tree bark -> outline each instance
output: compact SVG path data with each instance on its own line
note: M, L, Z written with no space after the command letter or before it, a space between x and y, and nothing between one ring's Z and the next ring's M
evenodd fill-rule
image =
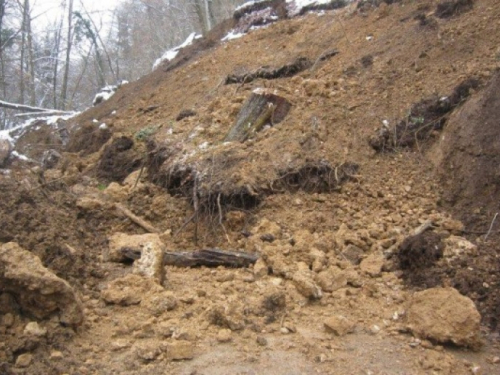
M218 249L204 249L191 252L164 252L164 264L179 267L199 267L203 266L210 267L217 267L222 266L232 268L240 268L247 267L254 263L259 259L259 255L235 251L226 251ZM129 249L124 249L122 253L124 257L135 260L141 257L140 251L132 251Z
M72 29L73 7L73 0L69 0L68 15L68 29L67 38L66 55L64 72L61 93L61 108L64 110L66 107L68 81L69 77L70 61L70 57L72 45L73 30Z
M53 114L67 114L72 113L67 111L62 111L54 109L50 109L32 106L22 104L12 103L0 100L0 107L10 109L23 111L28 112L41 112L45 113L49 112Z
M291 106L288 100L272 93L261 90L259 91L254 91L244 104L238 115L236 124L231 129L223 141L238 141L243 142L263 128L267 124L273 125L282 121L287 114Z

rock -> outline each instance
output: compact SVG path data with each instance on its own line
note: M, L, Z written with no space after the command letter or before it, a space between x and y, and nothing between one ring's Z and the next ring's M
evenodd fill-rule
M165 312L174 310L178 304L177 299L171 291L164 291L160 293L149 293L142 298L141 305L145 308L154 316L160 316Z
M136 274L150 278L156 281L160 285L163 283L165 275L164 262L164 248L163 244L160 240L158 235L153 235L157 240L146 242L143 245L140 258L134 262L133 271Z
M232 336L232 331L228 329L222 329L218 331L217 336L217 341L221 343L226 343L231 341L232 339L231 334Z
M365 251L366 249L366 245L356 234L351 232L347 226L347 225L343 223L335 235L335 242L337 246L338 250L343 251L347 245L351 244L356 246L360 248Z
M273 238L280 238L281 236L281 228L277 223L269 221L267 218L264 218L250 231L254 234L269 234L273 236L275 237Z
M29 366L30 366L31 362L32 362L33 358L32 354L26 353L25 353L18 356L15 363L15 366L21 368L25 368Z
M46 170L54 168L62 157L62 155L57 151L53 149L51 149L44 151L41 162L43 170Z
M194 346L191 342L179 340L168 344L166 346L167 358L170 360L189 360L194 358Z
M318 284L324 291L329 292L333 292L339 289L347 286L347 276L346 272L342 271L340 268L333 266L321 272L317 275L315 279Z
M267 346L268 344L268 342L266 338L262 336L257 336L256 341L258 345L263 346Z
M463 223L460 221L449 218L441 218L441 220L438 220L438 225L439 223L440 227L452 233L453 234L459 235L463 233L465 227Z
M365 273L372 277L380 277L384 263L384 259L382 255L377 253L372 253L360 263L360 270Z
M473 301L467 297L463 296L454 288L433 288L415 293L411 300L407 313L407 319L408 327L415 335L442 343L446 343L451 342L459 346L465 346L476 349L481 346L480 331L480 321L481 317L475 306Z
M29 322L26 326L24 330L24 334L30 336L34 336L38 337L45 336L47 333L47 329L45 328L40 327L38 323L36 322Z
M141 303L142 300L146 297L151 298L152 293L161 293L165 290L154 281L151 279L134 274L130 274L120 278L116 279L109 283L105 289L101 292L101 296L106 303L127 306Z
M80 210L85 211L98 211L104 208L105 207L105 203L99 199L95 197L89 196L84 196L79 198L78 198L76 202L76 205Z
M137 255L141 254L143 249L148 247L148 253L156 253L159 249L164 250L164 246L158 234L129 235L127 234L118 232L108 238L109 243L108 248L104 250L103 255L104 261L115 262L122 262L130 259L123 255L128 252L128 253Z
M64 356L62 352L60 351L52 351L50 354L50 359L53 360L59 360L63 358Z
M321 288L315 282L313 278L314 276L313 272L309 270L307 265L305 263L301 265L299 261L299 270L292 276L292 280L298 292L307 298L312 299L317 299L321 298L323 294Z
M277 247L273 246L264 246L262 253L262 258L272 271L272 274L286 278L291 278L293 274L297 269L297 265L288 257L281 253L283 250Z
M6 163L6 162L10 155L12 151L12 146L10 142L6 139L0 139L0 168L4 167Z
M311 259L312 263L312 270L315 272L319 272L324 269L325 265L328 263L327 258L324 252L315 248L311 248L310 252L309 250L309 255Z
M13 314L12 313L8 313L2 316L2 325L8 328L12 327L13 326L15 322L15 318Z
M128 195L128 187L125 187L116 182L112 182L105 188L104 193L115 201L120 202L120 201L124 201L127 199Z
M133 172L126 177L123 182L123 185L129 187L133 187L136 183L137 182L140 175L141 170L139 169ZM141 182L138 182L138 186L140 183Z
M451 235L451 236L443 240L445 246L443 252L443 256L447 258L452 258L459 257L464 255L468 255L473 256L477 255L477 246L470 242L466 239L462 237Z
M353 322L341 315L336 315L326 319L324 322L324 325L327 332L331 332L337 336L343 336L354 331L355 326Z
M134 345L134 350L138 358L146 362L154 361L162 352L162 350L159 343L153 342L140 342Z
M261 258L259 258L255 263L253 267L253 272L256 279L258 279L268 275L268 267L264 260Z
M0 246L0 290L13 294L22 310L39 319L47 318L58 311L61 324L72 326L77 326L82 323L84 317L82 304L72 287L64 280L58 277L42 265L41 261L38 257L22 248L17 243L11 242Z
M342 256L354 265L358 265L361 261L364 255L364 251L360 248L354 245L350 244L345 247L345 249L341 252Z

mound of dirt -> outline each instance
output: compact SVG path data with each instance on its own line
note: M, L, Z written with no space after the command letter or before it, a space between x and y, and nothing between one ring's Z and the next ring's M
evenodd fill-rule
M450 210L466 224L466 229L470 231L487 232L493 216L500 210L500 128L497 123L500 115L500 74L497 73L485 89L476 95L451 117L438 143L431 152L430 156L437 166L443 185L443 205ZM497 233L500 226L498 221L492 229Z

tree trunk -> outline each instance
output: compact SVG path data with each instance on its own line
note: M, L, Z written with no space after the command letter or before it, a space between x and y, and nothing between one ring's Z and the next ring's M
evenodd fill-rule
M34 53L33 48L33 38L31 26L31 16L30 5L29 0L25 0L26 18L27 45L27 51L29 75L29 89L30 105L33 106L36 104L35 73Z
M261 89L253 92L244 104L238 115L236 124L231 128L224 141L238 141L243 142L263 128L266 124L273 125L282 121L287 114L291 106L290 102L284 98Z
M73 10L73 0L69 0L68 15L68 28L67 39L66 56L64 72L61 93L61 107L63 110L66 108L68 80L69 79L70 59L72 44L73 32L72 28Z
M58 108L58 95L57 91L59 60L60 48L61 42L61 38L63 26L63 17L61 17L58 28L55 33L55 43L52 55L54 59L53 74L52 86L53 96L53 108Z

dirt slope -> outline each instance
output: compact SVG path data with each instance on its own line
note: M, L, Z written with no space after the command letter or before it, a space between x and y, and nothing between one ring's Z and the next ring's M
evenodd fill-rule
M122 88L112 98L65 124L70 132L69 144L56 143L63 156L55 168L44 171L15 161L9 173L0 173L0 183L5 199L0 200L0 243L14 241L39 256L47 267L69 282L82 298L86 320L77 330L59 325L57 318L38 322L48 332L37 336L25 331L26 324L32 320L7 293L0 294L0 372L34 374L465 374L500 372L498 334L499 295L498 222L493 222L491 234L484 240L500 200L495 163L498 154L496 121L500 55L500 4L494 0L478 1L447 18L437 18L437 0L383 2L378 6L352 4L346 8L282 20L228 43L214 44L233 21L219 27L205 44L193 47L171 63ZM170 251L188 251L211 247L256 253L263 259L249 269L166 267L164 287L130 278L131 262L113 263L102 259L110 236L116 233L139 234L146 232L117 209L117 203L128 207L133 213L158 228L162 242ZM415 291L436 286L452 286L473 300L481 313L484 346L477 352L412 336L405 317ZM386 122L388 130L403 120L427 126L426 119L406 117L415 103L448 97L459 84L472 76L481 84L441 117L438 125L412 147L377 153L367 142ZM273 91L293 104L284 120L259 132L245 142L223 142L246 100L258 87ZM403 241L427 221L444 249L436 261L402 270L397 258ZM225 85L228 75L249 75L260 68L277 69L300 58L309 59L308 68L290 77ZM47 134L20 145L26 153L54 143ZM339 336L324 327L339 319L345 332ZM115 302L123 294L135 303ZM192 110L192 115L178 120L181 111ZM193 216L196 201L202 208ZM475 197L487 194L479 203Z

